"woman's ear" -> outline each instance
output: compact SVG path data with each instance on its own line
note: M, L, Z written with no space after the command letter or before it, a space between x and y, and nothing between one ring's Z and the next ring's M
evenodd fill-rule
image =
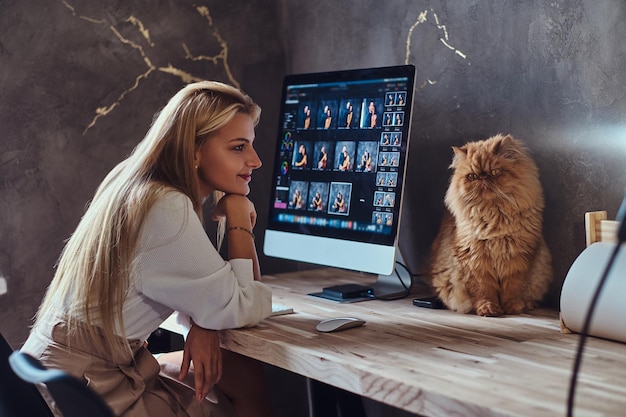
M201 154L199 146L198 148L195 152L194 157L194 168L197 169L200 164Z

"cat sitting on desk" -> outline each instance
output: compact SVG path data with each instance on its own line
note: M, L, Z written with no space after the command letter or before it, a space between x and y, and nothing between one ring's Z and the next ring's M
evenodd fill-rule
M504 314L517 314L533 308L544 295L552 278L551 255L542 235L542 216L544 201L537 168L523 144L511 136L497 135L485 140L468 143L461 147L453 147L454 157L450 167L453 171L445 198L446 211L432 249L430 271L431 282L441 300L452 310L464 313L474 312L482 316L498 316Z

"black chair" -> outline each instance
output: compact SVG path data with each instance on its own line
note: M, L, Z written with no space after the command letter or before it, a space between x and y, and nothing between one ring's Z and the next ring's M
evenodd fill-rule
M9 363L14 372L22 379L32 384L41 383L45 384L64 417L115 417L112 411L100 396L80 381L62 370L56 369L47 369L38 360L23 352L15 351L9 356ZM22 416L29 415L38 415L34 414L21 413Z
M0 334L0 416L7 417L21 417L25 416L42 417L53 417L53 413L41 395L38 389L33 385L24 381L14 373L9 364L9 357L12 353L13 349L9 344L2 334Z

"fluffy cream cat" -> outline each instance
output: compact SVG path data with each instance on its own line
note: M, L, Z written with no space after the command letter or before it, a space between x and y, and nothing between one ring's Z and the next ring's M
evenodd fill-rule
M537 168L523 144L511 136L497 135L485 140L468 143L461 147L453 147L454 155L451 167L453 171L445 198L446 211L438 234L432 246L430 273L431 282L441 300L452 310L486 316L498 316L504 314L517 314L535 307L545 294L552 278L551 255L542 235L542 217L544 201Z

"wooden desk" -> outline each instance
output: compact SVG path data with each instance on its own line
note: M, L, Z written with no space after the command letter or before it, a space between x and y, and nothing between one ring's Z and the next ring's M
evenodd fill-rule
M340 304L305 295L326 286L353 282L366 284L374 280L369 276L330 269L323 269L265 277L264 281L274 289L274 301L294 307L295 314L267 318L258 327L223 332L222 345L228 349L296 373L423 416L518 416L541 417L565 416L570 374L578 342L578 335L561 333L557 311L540 309L524 315L492 318L414 307L411 298L394 301L369 301L351 304ZM590 338L587 342L577 389L575 416L626 416L626 344ZM314 328L320 320L337 316L355 316L368 321L364 326L335 333L319 333Z

